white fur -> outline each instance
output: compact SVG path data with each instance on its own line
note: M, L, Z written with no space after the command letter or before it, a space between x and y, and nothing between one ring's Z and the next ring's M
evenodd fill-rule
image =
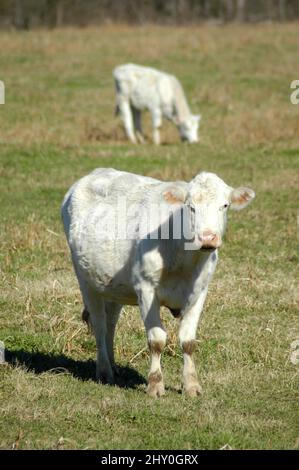
M160 144L160 136L159 129L162 124L162 116L171 121L178 127L182 140L186 140L191 143L198 141L198 129L200 116L191 114L184 92L181 85L177 79L173 76L149 67L145 67L133 64L125 64L115 68L113 74L115 80L116 92L117 106L122 118L128 138L134 143L138 140L143 141L141 125L141 111L145 110L149 110L152 118L153 134L153 139L156 144Z
M81 290L84 304L90 315L90 320L97 339L98 356L97 361L97 375L113 382L113 342L114 330L122 304L139 305L149 342L165 344L166 338L160 316L160 306L164 305L174 310L181 310L179 337L182 346L195 339L197 327L208 289L209 283L217 263L217 251L203 251L200 235L207 229L218 235L220 241L225 231L227 208L232 196L234 205L241 204L244 208L244 198L239 201L240 196L244 196L248 204L255 194L248 188L232 189L213 173L200 173L190 183L182 182L165 183L155 179L106 168L96 170L76 182L66 194L62 207L62 216L74 266ZM185 250L185 239L182 232L180 240L170 235L170 239L153 239L140 237L140 224L153 203L165 205L176 214L185 211L194 245L192 250ZM136 237L118 240L116 223L105 232L105 222L113 217L119 195L126 199L127 207L135 210L126 214L116 213L118 219L125 218ZM185 387L191 394L199 391L199 384L194 379L195 366L188 354L184 354L184 369L183 374ZM160 357L154 357L151 363L151 374L154 366L160 371ZM160 392L163 388L163 383L159 383ZM151 393L156 394L152 386Z

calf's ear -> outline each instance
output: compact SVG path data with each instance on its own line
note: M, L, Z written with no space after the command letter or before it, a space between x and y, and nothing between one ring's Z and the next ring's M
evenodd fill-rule
M240 210L246 207L253 200L255 196L255 192L250 188L246 187L238 187L240 188L233 189L230 196L230 208L234 210Z
M163 192L163 196L164 200L170 204L182 204L186 201L187 197L187 191L186 191L182 188L172 186L174 187L170 187Z

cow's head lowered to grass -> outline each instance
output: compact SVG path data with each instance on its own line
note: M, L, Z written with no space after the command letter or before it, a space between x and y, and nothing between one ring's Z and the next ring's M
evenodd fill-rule
M229 186L216 175L212 173L202 172L195 177L189 184L189 188L175 187L171 187L165 191L163 195L165 200L172 205L180 205L183 210L183 231L184 239L190 241L185 245L186 249L199 250L214 250L221 246L226 225L228 209L239 210L243 209L252 201L255 196L254 192L251 188L245 187L239 187L235 189Z
M197 143L199 140L198 134L199 124L201 119L201 115L193 115L191 114L188 118L178 124L180 135L182 141L186 141L190 143Z

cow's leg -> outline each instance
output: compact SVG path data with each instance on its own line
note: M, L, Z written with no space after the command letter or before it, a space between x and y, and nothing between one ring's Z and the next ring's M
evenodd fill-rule
M136 143L136 138L134 133L134 129L133 118L130 103L126 100L119 100L118 105L121 117L123 121L125 129L127 136L131 141L132 143Z
M198 381L197 374L194 361L192 356L196 346L195 337L200 314L196 314L194 311L190 311L185 313L181 321L179 332L180 343L183 351L183 358L184 362L183 367L183 375L182 379L183 383L183 387L186 392L188 396L194 396L199 395L202 391L201 387Z
M156 145L159 145L160 143L160 130L159 130L162 124L162 115L160 110L156 109L151 111L152 122L153 130L153 140Z
M147 287L138 292L139 304L142 318L146 329L147 337L150 353L150 369L148 379L147 393L151 396L158 397L165 393L162 371L161 370L161 355L166 343L166 333L163 328L160 317L160 305L155 295L153 287Z
M106 318L107 329L106 334L106 342L108 354L111 366L115 373L117 372L114 359L114 337L116 325L119 317L120 312L122 308L122 305L112 302L105 302Z
M190 396L196 396L202 394L202 389L198 381L197 374L193 358L192 356L196 345L195 338L196 340L196 333L200 317L207 292L207 287L201 293L195 305L190 309L184 312L182 316L179 331L179 338L183 353L184 362L183 367L183 376L182 378L184 391Z
M86 285L81 288L85 308L88 312L88 321L95 336L97 349L96 374L96 380L106 383L114 383L114 375L108 352L106 336L107 338L107 326L105 304L104 300L93 289Z
M135 132L137 139L140 143L144 143L144 139L142 131L141 118L141 111L135 108L136 107L131 107L133 115L134 126Z

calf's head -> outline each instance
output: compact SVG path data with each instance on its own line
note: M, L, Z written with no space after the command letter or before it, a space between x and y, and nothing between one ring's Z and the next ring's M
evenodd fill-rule
M189 184L188 189L180 187L172 187L164 193L164 198L171 204L181 205L183 216L183 233L184 239L189 241L187 249L209 251L213 251L221 246L223 237L225 231L227 218L227 213L229 209L240 210L244 208L252 201L255 196L254 192L251 188L245 187L239 187L235 189L229 186L216 175L212 173L202 172L195 177Z
M183 141L187 141L190 143L197 143L199 140L198 136L198 132L199 124L201 117L200 115L190 115L189 118L184 121L185 122L180 123L179 128L181 139Z

